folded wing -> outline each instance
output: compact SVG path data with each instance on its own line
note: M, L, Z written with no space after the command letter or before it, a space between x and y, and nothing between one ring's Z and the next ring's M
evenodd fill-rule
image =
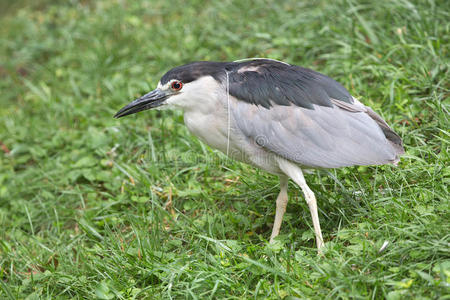
M385 121L370 108L365 106L352 97L348 98L343 87L333 80L321 74L308 70L306 75L302 75L305 69L289 65L285 66L276 65L276 76L283 79L284 86L276 86L276 81L266 82L274 76L269 63L265 68L251 68L245 65L229 73L230 78L231 112L238 129L248 138L260 146L280 156L306 167L323 168L332 168L355 165L374 165L392 163L397 163L403 151L401 138L389 127ZM265 99L249 98L237 84L248 85L246 78L251 78L252 87L260 86L258 97ZM303 80L295 84L297 90L302 89L303 93L294 93L295 89L287 90L293 85L286 81L292 77L292 72L297 72ZM337 93L341 95L341 101L333 97ZM288 76L284 76L283 68L287 68ZM268 87L276 90L271 91Z

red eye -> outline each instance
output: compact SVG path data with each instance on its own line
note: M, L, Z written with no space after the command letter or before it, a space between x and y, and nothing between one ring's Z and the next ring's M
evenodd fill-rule
M174 81L173 83L172 81L171 88L176 91L177 91L181 90L183 86L182 82L178 81Z

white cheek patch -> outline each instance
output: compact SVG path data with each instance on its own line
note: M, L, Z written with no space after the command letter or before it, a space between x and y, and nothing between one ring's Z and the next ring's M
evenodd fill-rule
M204 76L192 82L185 83L182 88L179 92L172 93L165 102L163 106L167 106L164 108L181 108L186 111L192 109L201 109L211 105L212 98L216 97L216 91L220 89L219 83L211 76ZM162 86L161 89L170 89L169 87L172 81L167 82L168 87Z
M170 107L166 107L168 108L173 107L185 107L188 103L188 97L185 97L185 94L182 92L180 92L169 97L165 102L165 104Z

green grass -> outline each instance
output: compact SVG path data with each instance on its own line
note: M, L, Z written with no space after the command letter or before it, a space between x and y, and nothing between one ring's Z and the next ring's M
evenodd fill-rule
M88 1L67 1L22 1L0 4L0 284L0 299L206 299L310 298L315 299L450 299L449 115L449 6L447 1L275 1ZM249 57L269 57L315 69L340 81L356 96L379 112L404 139L406 153L398 167L355 167L308 175L307 179L318 199L322 228L327 246L323 257L317 257L309 212L300 190L290 182L290 200L278 243L268 246L278 190L277 178L238 162L230 161L189 134L179 112L147 112L117 120L111 116L127 102L153 88L162 74L170 68L194 60L234 60ZM382 253L378 251L386 240L390 243Z

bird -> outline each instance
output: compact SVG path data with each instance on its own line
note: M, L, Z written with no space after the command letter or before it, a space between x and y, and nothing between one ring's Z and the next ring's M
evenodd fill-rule
M288 182L290 178L302 191L311 215L317 249L320 254L324 243L318 215L318 208L315 195L306 182L304 173L316 170L338 168L359 165L379 165L390 164L397 165L404 151L402 139L386 122L380 115L351 95L345 87L333 79L311 69L268 58L251 58L229 62L199 61L175 67L164 74L154 90L133 101L118 111L114 117L119 118L149 109L179 109L183 112L184 122L190 132L211 147L219 150L229 157L261 169L279 177L280 191L275 202L275 216L269 242L273 243L279 234L283 217L288 201Z

